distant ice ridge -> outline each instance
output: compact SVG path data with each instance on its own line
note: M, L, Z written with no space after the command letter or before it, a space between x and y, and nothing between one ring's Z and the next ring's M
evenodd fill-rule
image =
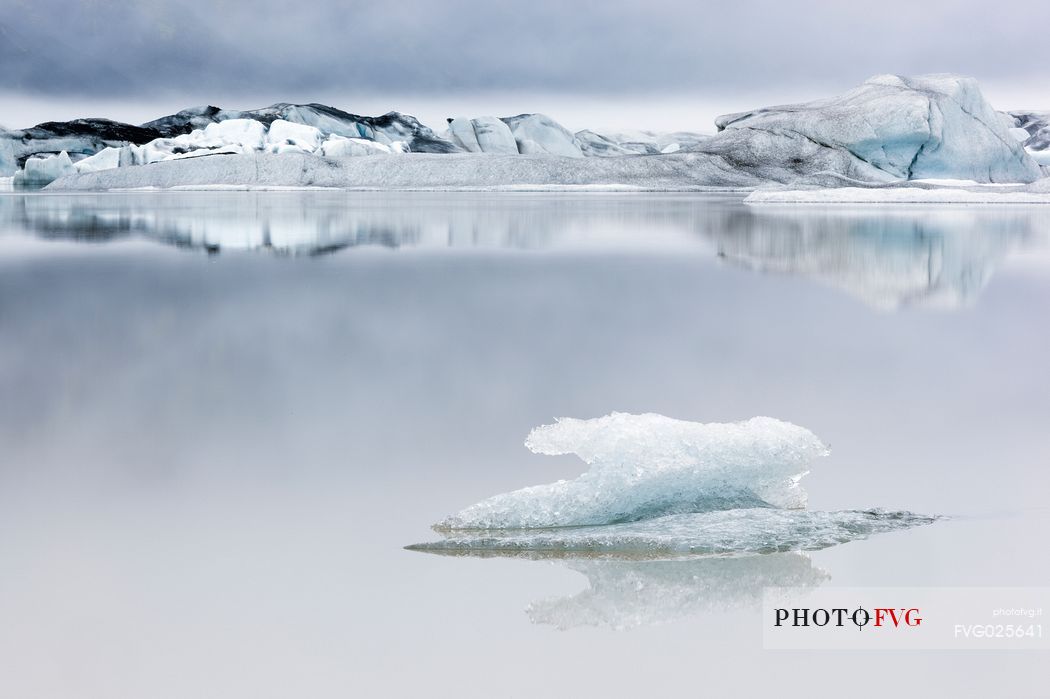
M830 511L786 510L763 507L747 507L686 514L675 514L620 524L558 528L468 530L449 531L442 540L408 547L415 550L454 554L567 556L594 555L652 557L764 554L793 551L812 551L867 538L872 535L906 529L933 523L938 518L904 511L866 510Z
M406 153L461 153L556 156L579 158L588 155L670 152L681 149L682 143L699 138L695 134L663 135L649 133L638 138L651 143L630 143L624 149L610 142L610 151L585 147L586 136L574 135L550 117L540 114L523 114L505 118L484 117L452 119L446 134L438 135L412 117L394 111L379 117L360 116L320 104L300 105L281 103L266 108L246 111L225 110L210 106L193 108L137 126L101 119L81 119L68 122L49 122L27 129L0 132L0 175L22 172L15 185L41 187L61 176L212 155L294 152L334 158ZM663 143L661 148L652 147L658 140Z
M226 156L221 169L201 168L190 162L204 155L225 156L297 153L341 161L353 156L413 153L516 158L495 168L482 160L471 160L472 177L463 182L459 171L443 177L427 164L399 160L368 168L368 174L378 173L382 188L488 188L508 186L633 186L641 179L654 188L674 190L710 187L754 187L828 174L866 183L904 182L924 178L968 179L980 183L1030 183L1043 177L1045 116L1038 113L1005 114L992 109L973 79L944 74L913 77L877 75L842 96L807 103L763 108L719 117L713 136L684 132L657 134L637 129L621 133L582 130L572 133L550 117L539 113L502 117L459 117L449 120L448 131L439 135L409 116L394 112L378 117L363 117L322 105L279 104L245 112L208 107L191 109L138 126L97 119L45 123L29 129L0 133L0 175L12 174L32 158L47 159L66 153L76 172L52 162L24 182L38 184L45 173L64 172L60 188L103 188L108 178L93 177L99 170L144 165L124 186L160 186L169 176L154 166L161 161L174 161L183 172L180 186L227 184L299 187L297 163L286 161L275 181L257 182L251 169ZM329 169L329 186L362 187L359 168ZM229 127L231 131L246 130L247 139L213 126L237 121L262 125ZM547 168L516 160L520 157L549 159ZM307 170L326 171L326 163L313 163ZM92 158L109 147L121 152ZM452 160L440 163L456 171Z
M491 529L582 526L632 522L666 515L750 507L804 508L807 497L799 482L813 459L828 454L827 448L809 430L764 416L732 424L700 424L652 414L637 415L615 413L591 420L565 419L534 429L524 444L536 454L577 454L590 468L574 480L529 487L489 498L461 511L436 525L439 529Z

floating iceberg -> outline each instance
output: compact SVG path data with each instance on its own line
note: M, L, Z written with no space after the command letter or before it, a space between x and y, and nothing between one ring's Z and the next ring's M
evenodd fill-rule
M76 163L75 168L77 172L95 172L103 170L112 169L120 166L122 148L106 147L101 150L97 153L81 160Z
M700 424L652 414L635 415L617 413L591 420L566 419L533 429L525 445L539 455L577 454L590 468L577 479L530 487L498 495L468 507L438 524L439 529L488 529L583 526L632 522L665 515L751 507L804 508L807 495L798 484L813 459L826 455L829 451L809 430L764 416L733 424Z
M574 453L590 466L586 472L574 480L529 487L489 498L458 512L433 526L444 539L408 547L413 550L470 555L578 556L582 555L648 557L754 554L820 549L886 532L932 523L935 517L877 509L822 512L804 510L807 496L798 484L812 460L827 454L827 447L807 429L764 416L726 425L693 423L653 414L637 415L614 413L591 420L566 419L534 429L525 443L533 452L551 455Z

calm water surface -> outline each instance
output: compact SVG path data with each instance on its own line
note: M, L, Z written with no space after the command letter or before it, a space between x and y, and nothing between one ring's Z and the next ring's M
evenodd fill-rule
M738 198L690 195L187 193L0 196L0 697L242 697L745 696L911 696L1041 696L1046 694L1045 654L763 652L758 601L763 585L1046 585L1050 579L1050 433L1050 209L1019 207L748 208ZM833 448L806 481L813 509L885 507L952 516L949 521L811 553L678 561L532 560L435 556L401 548L434 537L428 525L493 493L577 475L585 467L574 458L531 455L521 444L530 429L557 416L593 417L616 411L659 413L705 423L768 415L809 427Z

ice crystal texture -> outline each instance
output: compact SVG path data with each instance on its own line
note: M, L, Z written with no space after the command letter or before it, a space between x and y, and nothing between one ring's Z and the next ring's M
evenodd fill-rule
M590 420L565 419L533 429L525 445L537 454L577 454L590 468L576 479L534 486L494 496L467 508L439 523L438 529L490 529L579 526L631 522L666 515L750 507L803 508L807 497L799 482L813 459L828 454L826 446L809 430L773 418L757 417L743 422L724 424L703 424L674 419L655 414L636 415L616 413Z

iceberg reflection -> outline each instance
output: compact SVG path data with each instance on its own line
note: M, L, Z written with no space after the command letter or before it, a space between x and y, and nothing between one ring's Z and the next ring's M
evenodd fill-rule
M579 627L602 627L620 630L672 622L686 617L761 606L764 587L795 587L814 588L831 579L830 574L814 565L807 553L789 552L754 555L656 559L607 554L587 555L532 551L526 552L493 551L429 550L429 553L477 558L505 557L549 561L581 574L587 578L587 587L574 595L537 600L524 609L532 623L553 626L562 630Z
M949 205L853 207L749 207L733 196L649 194L497 194L307 191L276 192L147 192L76 195L6 194L0 197L0 231L52 239L97 242L126 239L142 239L212 253L230 250L251 250L286 256L315 256L355 247L636 250L670 250L712 254L747 270L805 276L839 289L875 308L891 310L907 306L953 308L972 303L985 287L997 264L1010 253L1047 245L1050 207Z
M798 553L783 553L758 556L642 561L600 559L576 559L563 563L567 567L587 577L587 588L572 596L540 600L529 605L525 611L532 622L564 629L586 626L623 630L648 625L666 623L693 615L761 605L763 589L767 587L816 587L831 578L826 572L814 566L808 556Z
M842 290L873 307L888 310L906 306L953 308L973 303L989 281L995 266L1010 253L1026 248L1045 247L1050 226L1050 213L1039 207L999 207L921 206L917 207L817 208L780 207L742 212L707 231L722 259L759 272L798 275L818 280Z

